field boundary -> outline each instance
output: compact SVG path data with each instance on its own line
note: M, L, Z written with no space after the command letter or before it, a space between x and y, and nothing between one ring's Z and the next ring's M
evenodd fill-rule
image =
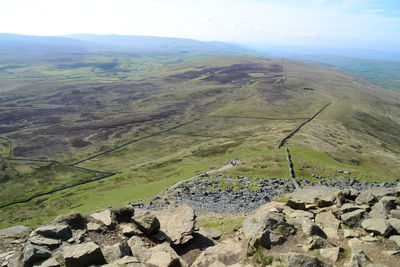
M333 102L330 102L325 105L319 110L311 117L307 119L299 125L285 137L282 139L281 140L278 145L278 149L280 149L289 138L290 138L296 133L305 125L311 121L318 115Z
M48 163L55 163L65 167L70 167L85 171L101 174L105 174L103 176L65 186L51 190L50 191L36 194L28 198L8 203L0 206L2 208L31 201L31 200L41 196L47 195L64 190L104 179L116 175L114 172L107 172L76 166L82 163L107 154L141 141L163 134L202 120L212 118L220 118L243 119L279 120L296 120L307 119L287 136L280 141L279 149L288 138L289 138L303 126L314 118L331 103L328 103L310 118L284 118L262 117L241 116L219 115L214 115L202 117L183 123L149 135L126 142L113 148L72 163L66 163L54 160L48 160L24 158L17 158L13 157L13 142L11 139L1 136L0 139L4 140L8 143L10 148L9 155L7 159L11 161L26 161Z

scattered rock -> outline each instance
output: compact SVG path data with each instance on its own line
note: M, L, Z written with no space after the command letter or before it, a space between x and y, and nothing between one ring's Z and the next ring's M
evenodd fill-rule
M396 196L396 193L391 188L387 188L379 186L380 187L373 187L369 189L365 190L368 192L371 192L375 197L380 198L386 196Z
M27 242L24 247L23 251L22 252L23 257L22 258L22 265L25 267L32 266L34 263L42 261L47 259L51 257L51 253L48 250L41 247L37 247L28 242Z
M87 230L90 231L101 231L102 226L98 223L90 222L87 224Z
M379 238L371 236L365 236L361 237L361 240L367 242L378 242L379 240Z
M344 229L343 232L343 234L345 238L349 238L360 237L360 232L355 230L348 229Z
M45 246L51 249L55 248L61 245L61 240L48 238L38 237L32 237L27 241L34 245L41 246Z
M207 227L200 227L198 233L209 238L214 239L212 240L217 240L221 237L222 233L222 232L213 228Z
M375 233L383 236L388 237L391 235L396 233L396 231L387 220L378 218L373 218L371 219L367 219L362 221L362 226L366 231Z
M135 209L130 205L124 205L126 206L115 207L111 209L111 213L113 217L118 223L127 222L127 223L131 222L132 215L133 217L135 213Z
M355 205L350 203L346 203L339 209L342 214L351 212L357 210L361 209L362 210L368 211L370 210L370 206L366 205Z
M280 259L284 266L297 267L325 267L332 266L320 260L316 257L306 255L297 253L293 253L291 252L289 253L280 255Z
M302 225L301 224L303 232L309 236L318 236L323 238L327 238L327 236L325 232L317 225L310 220L308 219L304 219Z
M347 225L352 227L360 225L361 221L366 213L366 211L361 209L358 209L351 212L345 213L341 215L341 220Z
M348 240L348 246L353 249L357 248L361 248L362 246L365 242L364 242L358 238L353 238Z
M393 241L397 243L396 244L400 247L400 235L393 235L388 239Z
M107 209L108 210L105 210L90 214L90 218L91 217L96 220L102 222L105 226L109 227L113 224L112 223L111 211Z
M373 206L371 211L369 215L374 218L387 218L387 216L390 212L390 210L395 209L396 205L398 204L398 200L396 197L386 196L384 197L383 197Z
M373 195L370 191L362 191L359 196L355 199L356 204L361 205L363 204L371 206L375 204L378 200L377 197Z
M178 207L158 212L156 216L160 223L160 230L166 234L170 239L172 244L176 245L183 244L192 239L192 232L199 229L196 222L196 217L193 209L187 205L183 205Z
M286 203L287 206L293 209L298 210L306 210L306 204L303 200L295 199L288 199Z
M324 248L329 248L333 247L333 245L325 239L318 236L314 236L310 238L307 248L307 250L312 250Z
M146 262L150 257L150 252L149 252L141 238L137 236L132 236L128 241L128 245L130 248L133 256L137 257L141 262Z
M131 252L127 242L123 241L125 242L118 243L111 246L107 246L102 249L103 254L106 259L110 262L111 261L112 262L117 260L125 256L131 256Z
M54 258L49 258L51 259L44 260L44 261L33 264L33 267L59 267L61 266L59 262Z
M231 244L223 243L208 248L202 252L192 265L194 267L208 267L213 263L218 261L228 266L237 263L241 260L242 252L240 244L234 243Z
M141 263L139 259L137 257L129 256L124 256L124 257L112 263L104 265L101 266L104 267L142 267L146 267L145 265Z
M315 204L319 207L331 206L336 199L335 195L336 189L331 188L323 186L316 186L312 187L308 187L300 189L296 189L291 195L289 199L293 202L301 204L301 203L308 204ZM290 207L292 206L286 204ZM297 208L291 207L297 209ZM301 207L303 206L298 206Z
M362 266L367 260L367 258L363 251L360 249L353 248L352 251L349 262L348 262L343 266L347 267Z
M391 210L390 213L393 217L394 218L400 219L400 210Z
M263 214L256 211L253 215L248 217L243 223L243 233L248 242L247 247L247 252L250 256L255 252L259 245L263 246L265 248L270 248L271 246L278 245L284 242L287 236L288 236L295 232L294 226L285 222L285 215L269 211Z
M106 262L102 253L99 246L93 242L89 242L87 243L70 246L64 248L63 254L65 261L65 267L82 267L86 266L93 265L105 264Z
M153 213L151 213L148 211L141 210L136 212L136 214L132 217L132 221L135 226L146 235L149 235L156 232L160 229L160 223Z
M388 221L391 225L397 232L398 233L400 234L400 219L394 218L390 218L392 219L388 219Z
M314 214L310 212L301 210L293 210L289 208L285 209L284 208L283 212L286 216L288 222L292 224L295 224L300 225L303 223L304 219L313 220L314 218Z
M44 237L56 239L62 239L60 240L66 241L72 237L72 233L70 227L67 225L50 225L48 226L43 226L38 228L33 231L31 235L40 235Z
M172 267L177 266L181 266L180 258L176 253L167 243L163 243L163 244L158 245L150 249L151 256L150 257L146 264L149 266L160 267L168 266Z
M139 235L143 234L143 232L137 228L134 224L130 223L123 223L119 225L119 228L122 234L125 236Z
M322 248L320 249L320 253L321 257L322 257L329 260L333 262L335 262L337 261L339 257L340 249L339 247L331 247L329 248Z
M86 217L81 214L77 212L74 211L70 213L71 214L61 216L57 218L54 222L56 224L64 225L68 225L71 229L84 229L88 220Z
M316 215L315 220L316 223L321 226L324 231L329 238L337 239L338 237L338 230L341 223L332 212L333 211L329 211L325 212L321 212Z

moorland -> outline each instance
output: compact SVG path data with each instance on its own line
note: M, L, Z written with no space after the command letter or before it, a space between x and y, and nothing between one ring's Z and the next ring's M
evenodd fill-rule
M13 46L2 48L0 60L0 150L1 158L0 187L0 228L22 223L31 227L73 210L87 212L128 202L147 201L176 182L225 165L231 160L238 160L242 163L220 172L234 176L290 178L284 147L278 148L278 143L298 126L326 105L331 104L283 144L289 146L296 176L314 180L316 175L327 177L339 176L343 179L369 180L393 182L399 179L400 153L400 95L375 83L330 66L289 59L263 57L246 50L218 43L196 44L166 40L149 48L127 47L116 41L118 48L106 46L92 37L75 36L69 47L65 45L65 40L37 41L34 46L25 47L25 40L14 40ZM165 41L171 46L177 49L166 49ZM51 190L57 192L36 197ZM56 190L78 184L77 186L58 191ZM15 42L22 46L14 50Z

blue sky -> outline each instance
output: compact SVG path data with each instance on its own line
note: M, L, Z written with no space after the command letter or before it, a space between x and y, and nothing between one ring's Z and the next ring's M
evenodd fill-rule
M60 35L76 33L143 35L182 37L208 41L214 40L248 44L270 44L301 45L376 48L389 48L400 47L400 1L367 0L257 0L125 0L0 0L0 32L6 32L39 35Z

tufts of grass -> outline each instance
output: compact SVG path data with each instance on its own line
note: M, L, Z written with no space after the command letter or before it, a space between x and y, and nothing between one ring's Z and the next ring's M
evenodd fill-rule
M235 231L242 227L242 224L244 220L244 216L239 216L237 217L227 217L219 219L208 218L204 218L200 217L198 221L199 226L204 227L208 227L216 229L222 232L221 238L222 240L229 236L230 235Z

